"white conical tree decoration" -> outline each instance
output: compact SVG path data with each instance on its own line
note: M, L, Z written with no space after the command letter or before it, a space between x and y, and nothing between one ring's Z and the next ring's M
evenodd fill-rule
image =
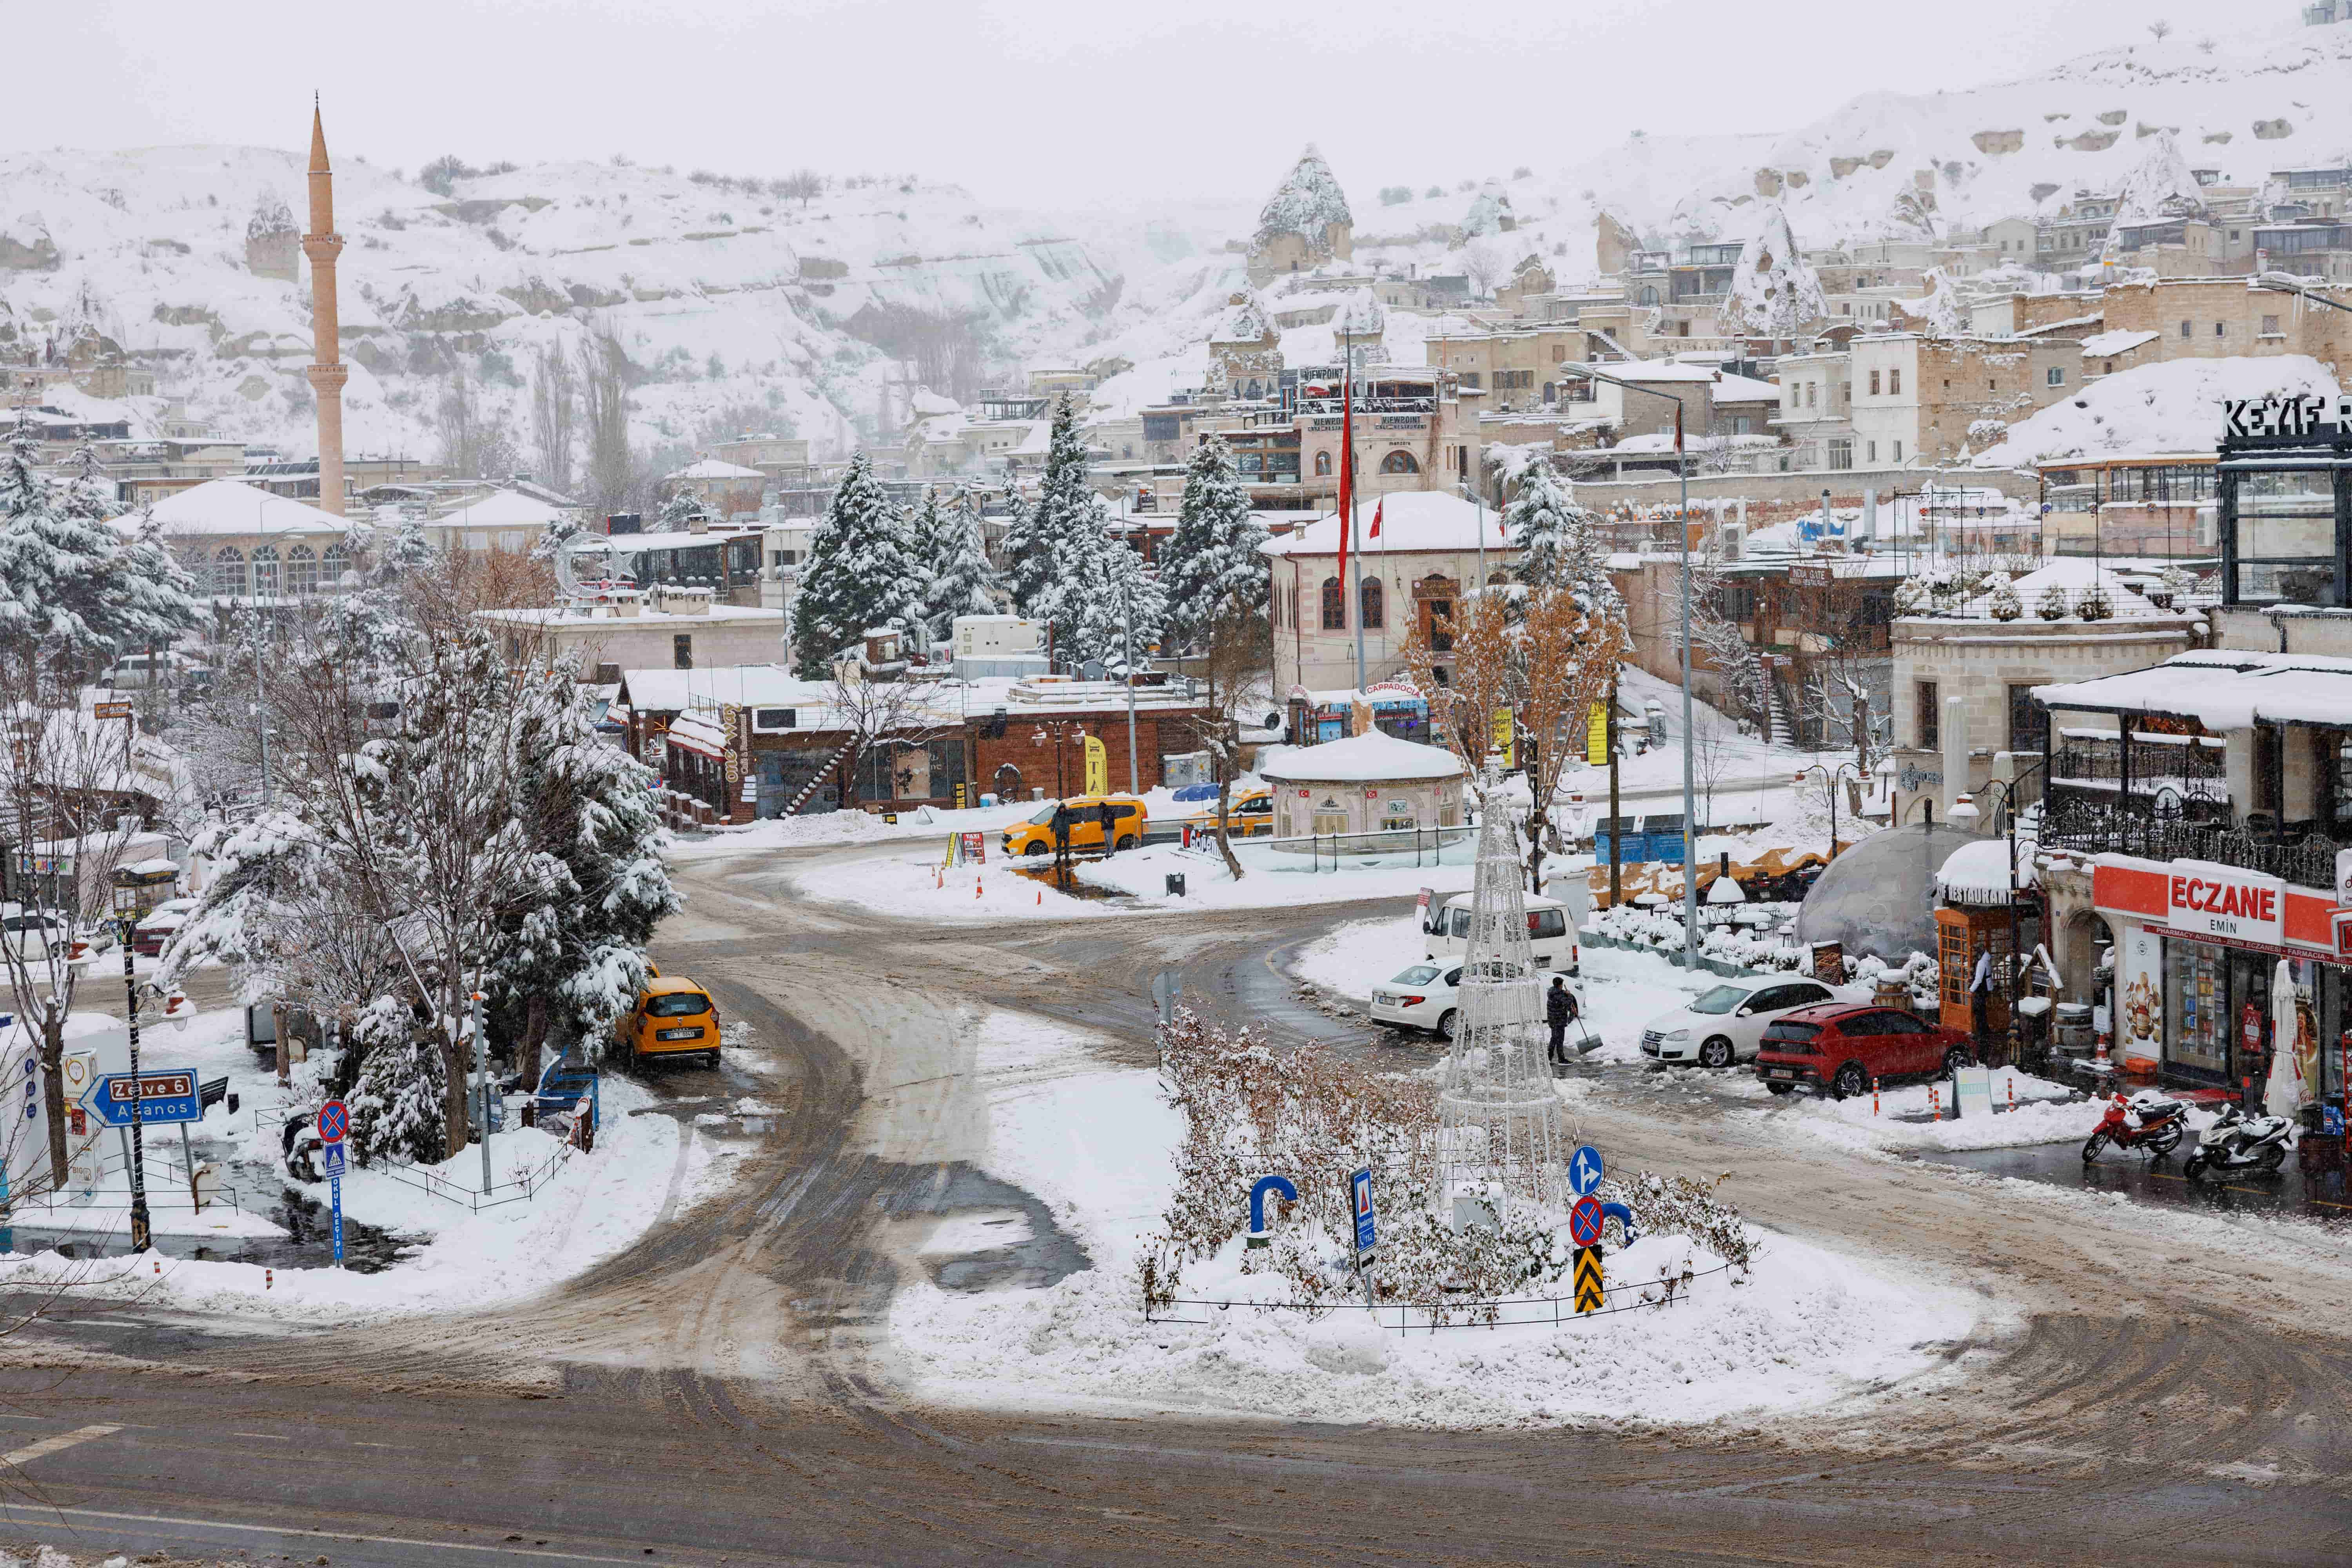
M1528 935L1518 837L1499 796L1499 779L1488 778L1478 844L1470 929L1460 991L1460 1020L1439 1101L1444 1203L1465 1185L1490 1183L1522 1201L1560 1208L1569 1201L1562 1167L1570 1145L1546 1053L1542 974L1535 967Z

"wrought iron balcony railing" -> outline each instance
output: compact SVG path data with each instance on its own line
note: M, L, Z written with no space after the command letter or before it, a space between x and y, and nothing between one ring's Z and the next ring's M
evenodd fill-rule
M2151 806L2093 798L2064 789L2063 778L2045 808L2040 842L2043 848L2063 848L2084 854L2112 853L2155 860L2199 859L2274 876L2304 888L2332 889L2336 854L2343 846L2318 831L2291 825L2275 832L2236 826L2224 819L2205 819L2198 813L2199 803L2161 799Z

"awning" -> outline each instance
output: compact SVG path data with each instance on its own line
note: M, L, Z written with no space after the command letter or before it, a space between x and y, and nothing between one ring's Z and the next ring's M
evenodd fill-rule
M2035 687L2034 695L2053 710L2157 713L2195 719L2209 731L2220 733L2268 722L2352 727L2352 658L2322 656L2198 651L2179 655L2155 667L2095 679Z
M671 747L718 760L723 760L726 750L726 735L716 722L692 715L681 715L666 732L665 741Z

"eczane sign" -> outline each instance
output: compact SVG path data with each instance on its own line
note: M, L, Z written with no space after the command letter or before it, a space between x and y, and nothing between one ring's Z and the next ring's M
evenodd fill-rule
M2180 861L2172 864L2168 879L2168 925L2171 929L2275 945L2283 941L2284 883L2279 879L2213 863Z

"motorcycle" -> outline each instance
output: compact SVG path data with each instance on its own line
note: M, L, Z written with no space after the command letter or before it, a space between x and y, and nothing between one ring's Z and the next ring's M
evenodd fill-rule
M2114 1096L2100 1124L2088 1138L2082 1150L2083 1163L2088 1166L2109 1143L2123 1148L2146 1151L2152 1158L2164 1158L2179 1144L2186 1130L2187 1105L2149 1089L2141 1089L2126 1100L2121 1093Z
M2192 1180L2200 1179L2207 1171L2223 1172L2253 1169L2265 1173L2276 1172L2284 1163L2293 1127L2288 1119L2274 1115L2248 1116L2235 1105L2225 1107L2213 1125L2204 1132L2184 1164L2184 1173Z

